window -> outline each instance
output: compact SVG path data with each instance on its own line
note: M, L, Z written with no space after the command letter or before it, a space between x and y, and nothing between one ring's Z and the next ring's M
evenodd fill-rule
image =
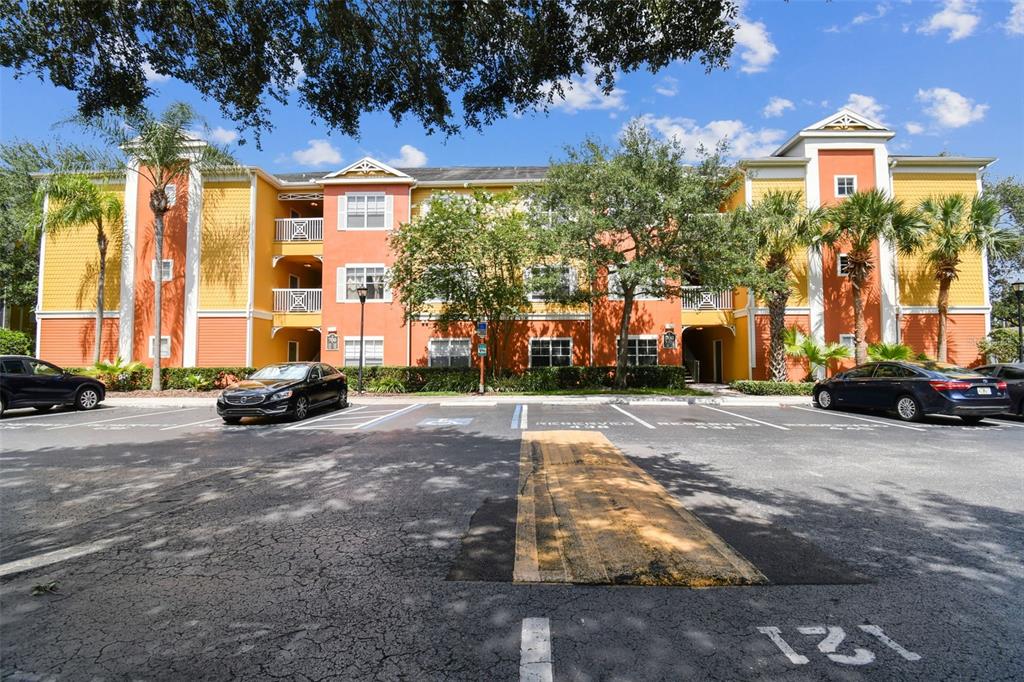
M571 366L571 339L565 338L541 338L530 340L530 367Z
M841 277L845 277L849 275L849 254L841 253L837 255L837 275Z
M378 366L383 365L383 350L384 342L382 337L366 337L364 340L364 353L363 362L364 366ZM358 366L359 362L359 338L346 337L344 342L345 344L345 366Z
M617 272L609 272L608 277L608 296L609 300L622 300L622 293L619 284L619 273ZM659 297L653 296L644 290L644 286L640 284L635 291L634 300L661 300ZM661 285L662 281L657 284Z
M4 374L17 374L22 375L26 374L26 370L22 361L15 359L9 359L1 361L0 366L0 371Z
M171 340L169 336L160 336L160 358L166 358L170 357L171 351ZM148 350L150 359L155 357L155 336L149 336Z
M855 350L855 334L839 334L839 343L849 348L853 353Z
M1024 369L1006 366L1003 366L998 376L1003 379L1014 380L1019 380L1024 379Z
M852 195L857 191L856 186L856 176L841 176L837 175L835 178L835 197L844 197Z
M170 281L173 277L173 259L164 259L162 262L161 275L162 273L162 281ZM157 262L155 258L151 264L151 277L152 281L157 281Z
M287 358L288 362L297 362L299 353L299 345L297 341L287 341Z
M875 364L869 364L853 369L845 373L844 377L848 379L861 378L868 378L872 376L876 366Z
M627 361L629 365L636 366L654 366L658 364L658 355L657 336L630 336L627 342Z
M51 364L36 360L29 360L28 363L32 374L38 376L61 376L63 371Z
M347 266L339 269L337 301L359 301L357 289L364 286L367 290L367 300L389 300L389 294L384 283L387 270L383 265L380 266Z
M528 297L530 301L542 301L547 300L546 293L552 293L556 299L569 296L575 288L575 269L565 266L536 266L528 269L526 273L527 280L535 278L557 278L552 291L548 292L539 289L530 292Z
M323 378L323 373L318 365L315 365L309 369L308 380L312 382L318 381Z
M428 363L430 367L469 367L471 363L471 339L430 339L428 353Z
M385 223L387 199L384 193L351 193L346 195L347 199L346 203L345 228L350 229L381 229L388 227Z
M916 373L909 369L897 365L887 364L880 364L874 375L877 378L907 378L916 376Z
M167 199L167 203L168 207L173 207L176 203L176 184L171 183L165 186L165 195Z

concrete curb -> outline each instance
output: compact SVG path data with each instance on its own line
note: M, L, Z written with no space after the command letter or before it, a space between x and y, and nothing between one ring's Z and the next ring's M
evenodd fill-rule
M501 404L589 405L594 404L642 405L778 406L811 405L811 398L806 396L647 396L611 395L589 396L517 396L488 394L484 396L426 396L419 398L414 393L406 396L394 396L352 395L351 400L356 403L390 405L418 403L455 407L490 407ZM110 397L103 402L109 406L152 408L179 407L183 408L213 406L217 403L215 397Z

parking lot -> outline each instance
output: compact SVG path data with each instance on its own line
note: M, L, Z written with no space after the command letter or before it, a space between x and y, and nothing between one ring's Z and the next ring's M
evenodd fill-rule
M1023 567L1024 421L997 419L973 426L938 416L912 425L876 413L823 411L807 406L696 405L638 400L629 403L456 401L440 404L427 399L398 404L355 400L349 409L315 413L302 422L255 421L226 426L211 408L107 407L90 412L10 412L0 420L0 493L4 519L0 556L2 672L16 679L41 677L439 679L1020 679L1024 674ZM766 585L692 588L512 583L521 436L528 431L597 431L768 578ZM56 590L33 597L33 588L54 582Z

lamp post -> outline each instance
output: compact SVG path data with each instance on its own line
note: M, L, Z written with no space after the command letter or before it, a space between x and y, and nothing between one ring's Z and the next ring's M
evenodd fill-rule
M1017 306L1018 353L1018 362L1024 362L1024 317L1022 317L1022 299L1024 299L1024 281L1018 281L1011 284L1011 287L1015 294Z
M360 302L360 340L359 353L358 376L358 393L362 395L363 389L363 376L364 354L364 332L365 310L365 305L367 294L367 288L364 286L359 286L356 291Z

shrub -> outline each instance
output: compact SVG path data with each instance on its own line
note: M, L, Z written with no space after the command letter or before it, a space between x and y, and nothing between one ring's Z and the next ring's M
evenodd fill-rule
M247 377L254 372L256 368L240 367L191 367L187 368L175 367L161 368L161 375L164 388L171 389L202 390L218 384L224 384L221 388L229 385L235 381L226 381L229 375L236 381L241 378ZM195 385L201 385L204 389L194 389ZM141 388L148 388L148 382L140 387Z
M0 327L0 354L7 355L28 355L31 353L32 341L25 333Z
M979 341L978 346L979 352L987 358L991 356L998 362L1013 362L1018 359L1019 345L1019 336L1016 329L1008 328L993 329L990 334Z
M785 382L767 381L741 380L730 383L730 388L745 394L754 395L786 395L807 396L812 395L814 383L810 382Z
M396 377L392 376L381 376L373 379L367 386L367 390L374 393L406 393L406 388L403 382Z
M184 379L184 383L186 384L187 390L194 391L199 391L207 389L211 385L212 381L208 379L201 374L195 373L187 375Z
M119 357L110 361L99 361L91 367L82 369L79 373L95 378L104 383L108 390L117 391L124 391L137 390L144 387L150 376L150 370L142 362L125 362Z
M873 361L892 361L909 360L914 357L914 352L908 345L897 343L892 343L881 342L877 343L869 344L867 351L869 359Z

